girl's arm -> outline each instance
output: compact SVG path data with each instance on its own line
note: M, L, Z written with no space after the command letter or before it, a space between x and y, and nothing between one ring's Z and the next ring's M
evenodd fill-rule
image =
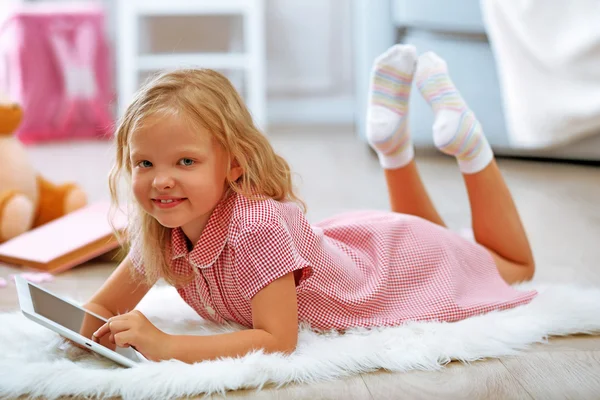
M253 329L231 333L209 336L197 336L175 335L169 336L164 359L176 359L188 363L192 363L222 357L232 357L241 356L253 350L263 349L268 353L275 352L292 353L296 348L298 337L298 311L294 276L292 272L274 281L256 294L252 301Z
M84 307L106 317L122 314L126 313L134 309L151 288L145 283L144 279L141 275L136 279L131 277L130 270L132 266L128 255L113 272L105 282L91 298L87 302Z
M136 278L132 278L130 271L132 267L129 257L126 257L94 295L82 306L84 308L93 312L107 319L132 310L150 289L141 275ZM97 319L86 319L79 333L85 337L93 339L92 335L100 326ZM114 350L114 344L109 341L108 335L99 342L103 345Z

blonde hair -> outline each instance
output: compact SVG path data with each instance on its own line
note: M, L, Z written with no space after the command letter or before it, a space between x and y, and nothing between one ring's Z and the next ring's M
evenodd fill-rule
M218 72L207 69L183 69L159 74L140 89L122 117L115 133L116 159L109 176L109 185L114 207L119 205L117 190L119 180L124 174L130 184L132 171L129 159L129 146L131 135L150 117L160 113L184 117L194 127L202 127L208 130L225 150L231 160L236 160L243 172L237 180L228 182L228 189L250 198L259 199L269 198L279 201L294 201L306 212L306 206L295 193L293 188L290 167L284 159L275 153L268 140L255 126L250 113L238 93L228 79ZM139 252L138 256L144 267L146 281L151 284L161 277L174 286L188 282L193 277L175 275L170 267L170 229L163 226L154 218L143 210L136 201L132 201L132 209L128 210L130 215L126 236L132 247Z

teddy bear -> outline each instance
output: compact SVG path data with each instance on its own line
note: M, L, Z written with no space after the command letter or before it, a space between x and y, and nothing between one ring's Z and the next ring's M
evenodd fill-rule
M0 243L7 241L31 229L44 224L87 205L87 197L84 191L74 183L67 183L60 185L56 185L46 179L36 171L29 161L25 147L14 134L21 122L23 114L21 107L17 104L0 100Z

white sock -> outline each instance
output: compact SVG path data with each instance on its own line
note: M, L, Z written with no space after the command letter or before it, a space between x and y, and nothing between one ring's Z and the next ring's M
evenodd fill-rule
M410 137L408 123L408 105L415 67L416 57L416 49L409 45L394 45L376 59L371 72L371 86L369 92L369 104L367 112L367 119L366 134L368 142L377 153L382 167L386 169L394 169L402 167L409 163L414 157L414 148Z
M433 131L435 145L444 153L455 156L462 173L469 174L478 172L485 168L494 158L490 145L483 133L481 125L456 88L449 76L446 62L434 53L428 52L419 57L415 77L417 86L425 99L433 109L435 116Z

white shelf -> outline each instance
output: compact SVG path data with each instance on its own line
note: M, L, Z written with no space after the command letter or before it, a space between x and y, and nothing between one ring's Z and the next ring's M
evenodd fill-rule
M203 15L238 14L254 7L253 2L245 0L230 0L223 2L212 0L169 0L167 8L165 6L166 0L150 0L152 1L140 2L135 5L136 11L139 16L152 16L187 15L194 14ZM126 4L128 1L124 1Z
M266 124L266 97L265 70L266 56L265 41L264 0L119 0L117 13L118 37L117 41L119 114L123 113L139 87L139 72L167 70L182 68L207 68L217 70L242 70L246 89L246 101L257 126L264 128ZM145 26L142 22L143 18L149 16L216 15L229 15L232 14L240 15L242 19L242 42L245 52L221 53L178 53L140 54L139 39Z
M250 67L249 57L245 54L219 53L198 53L184 54L152 54L142 55L137 58L137 69L140 71L148 71L164 69L187 67L196 67L216 69L246 69Z

